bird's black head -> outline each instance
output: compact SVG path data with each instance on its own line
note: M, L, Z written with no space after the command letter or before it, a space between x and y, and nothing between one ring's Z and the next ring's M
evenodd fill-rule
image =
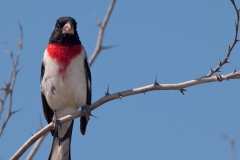
M49 41L49 44L54 43L69 44L73 45L77 44L81 44L81 40L80 42L79 38L76 28L77 30L77 24L74 18L70 17L60 17L56 22L54 31L53 31Z

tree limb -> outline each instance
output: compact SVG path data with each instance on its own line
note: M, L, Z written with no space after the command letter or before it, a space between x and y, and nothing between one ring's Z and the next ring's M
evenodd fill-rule
M0 119L2 114L5 109L5 104L8 97L9 102L8 103L8 111L4 121L3 122L0 129L0 136L2 135L5 128L11 116L15 113L19 111L20 111L20 109L18 110L12 111L12 104L13 92L17 76L17 75L21 68L18 68L20 54L22 49L23 31L21 24L19 23L20 32L20 36L18 39L18 49L17 54L15 60L11 51L7 51L6 49L6 52L10 57L12 64L12 70L10 74L9 79L7 83L5 83L5 87L1 89L3 92L4 93L3 98L0 99L1 103L0 110Z
M237 42L239 42L238 36L239 22L239 12L240 12L237 8L235 3L234 0L230 0L232 3L236 12L235 30L234 41L233 39L232 45L228 47L228 51L226 55L226 56L223 61L221 61L219 60L218 66L214 67L216 68L212 70L212 68L210 68L210 70L208 74L207 73L206 77L209 77L213 75L214 73L219 72L220 72L221 67L225 64L228 63L228 60L233 49Z
M62 124L66 122L87 114L105 103L110 101L128 96L134 95L156 90L178 90L184 92L183 88L185 88L205 83L214 82L220 82L224 80L235 79L240 79L240 71L236 72L233 72L229 74L225 75L218 75L211 77L204 77L197 79L184 82L176 84L158 84L156 81L152 84L138 88L133 89L114 93L115 94L110 94L107 90L107 94L89 106L89 110L79 111L61 118L59 119L61 123ZM19 159L26 150L36 141L48 132L54 128L54 124L51 122L46 126L42 129L36 133L26 142L20 148L11 158L11 160L15 160Z
M103 21L102 23L98 18L96 18L98 23L99 29L98 39L97 42L95 50L92 55L90 59L89 60L89 66L91 66L98 55L102 50L107 49L114 47L115 47L115 45L103 47L102 44L103 37L104 33L106 27L111 14L115 4L116 0L112 0L110 4L107 12Z
M26 159L26 160L30 160L33 159L34 156L42 142L48 134L50 132L47 133L37 140L32 149L29 153ZM43 127L41 119L41 117L39 119L40 127L42 130Z

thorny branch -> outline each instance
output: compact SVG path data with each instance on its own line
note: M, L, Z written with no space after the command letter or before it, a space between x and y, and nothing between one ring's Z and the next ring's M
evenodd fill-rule
M7 114L4 121L2 123L0 130L0 136L2 135L6 125L13 114L19 111L20 111L20 109L18 110L12 111L12 104L13 92L17 76L17 75L21 68L18 68L19 63L19 59L22 48L23 32L23 30L21 25L19 22L20 36L18 39L18 48L15 60L13 54L11 51L7 51L6 49L6 52L10 57L12 64L12 70L10 73L9 79L8 82L5 82L5 87L1 89L3 93L3 97L1 98L0 99L0 118L2 117L3 111L7 109ZM6 103L7 99L8 101L8 107L5 107Z
M238 10L234 1L235 0L230 0L232 3L236 12L235 28L235 32L234 39L232 45L228 47L228 51L226 55L226 56L223 61L221 61L219 60L218 66L214 69L210 68L210 70L208 74L207 73L206 77L211 77L214 73L219 72L220 72L221 67L225 64L228 63L228 60L233 49L237 42L239 42L238 36L239 22L239 14L240 10Z
M122 99L123 97L144 93L151 91L158 90L178 90L183 92L183 88L185 88L193 86L200 84L212 82L220 82L224 80L235 79L240 79L240 71L238 72L234 72L227 75L219 75L211 77L205 77L198 79L188 81L176 84L161 84L155 83L156 81L152 84L138 88L133 89L120 92L117 92L113 94L111 94L107 91L105 95L100 99L95 102L91 105L89 106L88 110L80 111L74 113L70 115L68 115L59 119L61 123L62 124L66 122L84 115L88 114L93 110L106 103L112 100L118 99ZM25 151L37 140L48 132L54 128L54 124L50 123L41 130L35 134L25 143L21 147L12 157L11 160L15 160L20 158Z
M102 43L104 32L106 27L111 14L115 4L116 0L112 0L110 4L107 12L103 21L102 23L99 19L99 18L96 17L99 28L99 31L98 38L95 50L92 55L90 59L89 60L89 66L91 66L98 55L101 51L107 49L115 47L116 46L108 46L104 47L103 48Z

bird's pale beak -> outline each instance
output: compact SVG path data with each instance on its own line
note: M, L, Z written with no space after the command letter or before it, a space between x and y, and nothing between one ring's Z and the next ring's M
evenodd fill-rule
M62 34L74 34L74 29L71 23L71 22L68 21L63 27L62 32Z

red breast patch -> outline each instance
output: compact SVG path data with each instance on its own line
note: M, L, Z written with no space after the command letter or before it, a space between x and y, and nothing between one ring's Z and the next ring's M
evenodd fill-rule
M56 44L50 44L47 46L47 50L48 54L51 58L55 59L59 66L59 73L64 77L67 68L73 58L74 58L81 53L82 47L81 45L65 45L54 43Z

